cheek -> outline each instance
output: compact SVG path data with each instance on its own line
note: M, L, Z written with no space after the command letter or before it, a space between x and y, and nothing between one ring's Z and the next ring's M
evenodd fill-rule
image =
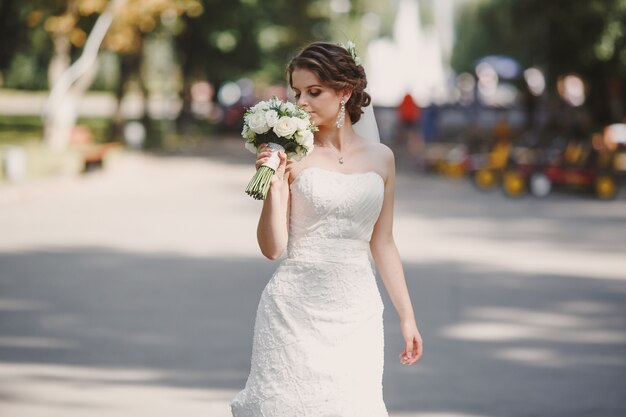
M316 109L315 111L321 115L327 116L333 114L333 105L334 101L333 98L327 95L323 94L314 99L313 104Z
M312 121L319 126L332 125L336 119L339 108L335 97L327 92L325 92L316 97L310 97L308 104L315 113L311 115Z

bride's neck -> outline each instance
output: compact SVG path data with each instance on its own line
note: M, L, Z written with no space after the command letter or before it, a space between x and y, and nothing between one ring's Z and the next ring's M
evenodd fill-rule
M355 133L354 132L351 125L346 124L340 130L334 127L330 128L319 127L319 131L315 135L315 140L322 146L331 146L340 151L348 144L354 140Z

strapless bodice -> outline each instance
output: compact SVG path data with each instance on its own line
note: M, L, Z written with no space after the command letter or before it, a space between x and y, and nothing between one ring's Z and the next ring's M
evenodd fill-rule
M288 258L301 258L305 256L312 260L341 260L350 257L366 257L374 225L381 211L384 194L384 180L376 171L348 174L316 167L309 167L302 170L291 186L291 202L288 253Z

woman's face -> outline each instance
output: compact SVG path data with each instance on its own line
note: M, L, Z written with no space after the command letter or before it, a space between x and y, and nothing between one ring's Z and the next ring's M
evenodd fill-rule
M334 126L340 107L340 101L343 93L322 84L314 72L309 70L296 68L292 73L292 88L295 93L296 103L311 114L311 121L318 126L322 126L329 127Z

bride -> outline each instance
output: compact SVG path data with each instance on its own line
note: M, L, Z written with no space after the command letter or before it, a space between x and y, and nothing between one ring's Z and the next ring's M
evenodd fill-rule
M310 113L311 119L320 129L315 135L315 151L300 161L288 161L284 153L279 153L280 161L261 211L257 232L257 239L262 253L269 259L278 259L286 250L287 254L264 289L257 309L252 350L251 369L244 389L230 401L233 417L388 417L382 393L383 360L384 356L383 305L369 257L370 251L385 287L397 312L404 341L400 362L411 366L422 356L422 340L418 330L399 255L392 235L395 174L394 155L388 147L371 138L359 136L353 127L370 103L370 96L364 90L367 83L364 68L357 63L356 56L343 46L324 42L315 42L304 49L291 61L287 69L288 79L299 105ZM257 155L256 168L269 159L271 151L265 147Z

